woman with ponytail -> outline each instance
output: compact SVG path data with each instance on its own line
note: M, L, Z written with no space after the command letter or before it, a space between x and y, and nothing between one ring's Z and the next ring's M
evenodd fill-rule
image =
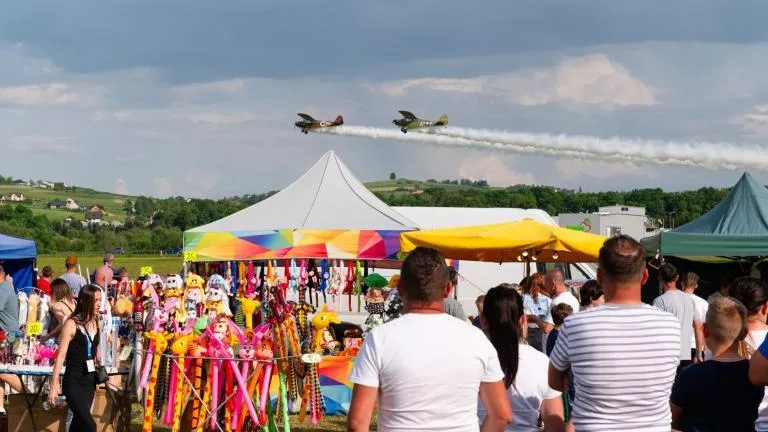
M548 386L548 360L547 356L528 345L519 342L526 337L527 321L524 311L523 299L513 284L503 284L493 288L486 293L481 318L481 326L497 351L502 369L505 375L504 382L511 405L514 409L513 422L505 431L539 432L538 420L541 415L544 423L544 431L564 431L564 418L561 394ZM486 414L485 406L479 401L478 414L481 423Z

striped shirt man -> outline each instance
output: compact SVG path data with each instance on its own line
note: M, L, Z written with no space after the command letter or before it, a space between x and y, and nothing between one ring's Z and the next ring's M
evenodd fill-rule
M578 431L630 430L635 431L670 431L671 415L669 402L671 389L680 359L681 328L676 316L644 304L634 304L608 304L571 315L564 321L555 347L550 357L551 366L562 372L571 367L577 392L573 409L573 421Z

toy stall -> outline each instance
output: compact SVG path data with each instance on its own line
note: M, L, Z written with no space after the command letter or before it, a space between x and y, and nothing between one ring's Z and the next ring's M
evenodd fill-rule
M298 414L298 421L317 424L325 414L346 414L352 394L348 376L366 330L384 321L384 292L390 281L369 270L374 261L397 259L401 232L417 229L415 225L377 199L349 171L331 150L298 180L270 198L217 221L184 232L184 274L162 277L152 274L142 282L142 290L134 302L135 330L144 336L135 338L132 376L144 408L144 431L159 422L176 431L290 430L290 414ZM348 309L370 314L365 328L340 321L338 311L342 297Z

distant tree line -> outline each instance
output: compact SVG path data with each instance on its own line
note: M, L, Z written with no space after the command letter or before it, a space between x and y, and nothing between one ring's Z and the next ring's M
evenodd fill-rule
M80 221L66 222L55 222L42 215L35 215L28 206L7 204L0 207L0 233L37 240L40 253L75 252L101 252L121 247L130 253L153 253L170 248L182 248L182 234L184 230L212 222L265 199L276 192L268 192L221 199L187 199L180 197L159 199L141 196L125 202L126 222L123 227L97 226L83 227ZM539 208L550 214L597 211L598 207L617 204L645 206L649 217L661 219L674 211L677 226L704 214L725 197L729 189L703 188L694 191L666 192L660 189L638 189L626 192L606 192L586 193L543 186L514 186L504 189L489 188L484 180L474 182L469 180L453 181L445 180L439 183L479 186L470 188L454 188L437 185L423 187L423 193L415 194L392 192L379 192L375 194L390 206L496 207ZM438 183L433 180L427 183Z

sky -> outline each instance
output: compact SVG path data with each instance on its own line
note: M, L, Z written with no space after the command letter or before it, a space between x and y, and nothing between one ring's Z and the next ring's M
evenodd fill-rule
M768 2L691 0L675 2L644 1L469 2L453 0L338 1L325 5L307 1L225 1L38 2L10 2L0 16L0 147L3 151L1 174L21 178L46 179L120 193L157 196L219 197L277 190L291 183L331 148L362 181L384 180L391 172L413 179L486 179L491 185L540 184L592 191L658 187L670 190L733 185L743 171L711 171L703 168L600 161L329 135L302 135L293 126L299 111L327 120L342 114L347 124L388 128L401 108L431 119L448 112L452 125L466 128L679 141L710 141L763 145L768 139L768 27L761 21L768 11ZM752 171L759 179L768 180L768 172Z

